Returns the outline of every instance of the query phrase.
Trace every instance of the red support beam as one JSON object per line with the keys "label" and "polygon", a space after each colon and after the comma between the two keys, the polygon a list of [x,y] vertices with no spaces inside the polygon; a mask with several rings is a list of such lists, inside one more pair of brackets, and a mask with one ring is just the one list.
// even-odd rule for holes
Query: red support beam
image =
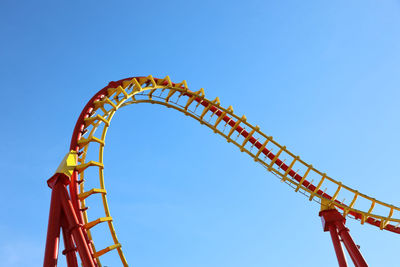
{"label": "red support beam", "polygon": [[339,267],[347,267],[347,263],[345,255],[342,247],[340,242],[336,227],[332,225],[331,224],[328,228],[331,235],[332,241],[338,261],[339,265]]}
{"label": "red support beam", "polygon": [[67,264],[68,267],[78,267],[78,265],[76,253],[77,248],[75,247],[73,239],[69,230],[69,227],[66,219],[65,216],[62,216],[61,223],[62,230],[63,236],[65,250],[61,253],[66,256]]}
{"label": "red support beam", "polygon": [[335,209],[327,209],[329,210],[324,210],[319,213],[322,221],[324,231],[329,231],[331,235],[335,251],[338,261],[340,267],[347,267],[347,263],[343,251],[343,249],[340,243],[340,238],[345,246],[353,262],[356,267],[369,267],[362,255],[358,246],[354,242],[349,233],[349,229],[345,227],[345,218]]}
{"label": "red support beam", "polygon": [[48,180],[48,184],[52,191],[48,229],[44,261],[44,267],[56,267],[57,265],[60,235],[60,230],[63,229],[63,236],[65,247],[63,254],[67,256],[67,263],[69,267],[76,267],[78,266],[76,254],[76,250],[78,251],[83,267],[96,267],[97,265],[94,260],[93,255],[84,234],[83,225],[79,223],[75,210],[70,199],[67,187],[70,181],[68,176],[57,172],[53,177]]}

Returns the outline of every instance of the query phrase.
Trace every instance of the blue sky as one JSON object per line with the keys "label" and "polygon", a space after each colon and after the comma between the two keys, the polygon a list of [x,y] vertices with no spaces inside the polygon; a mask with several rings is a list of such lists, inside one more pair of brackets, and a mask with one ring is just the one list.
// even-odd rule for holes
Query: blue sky
{"label": "blue sky", "polygon": [[[176,82],[186,79],[191,89],[205,88],[206,95],[212,99],[219,95],[223,106],[233,105],[237,115],[246,114],[249,122],[260,125],[263,131],[321,170],[366,194],[399,206],[398,162],[400,115],[400,5],[399,1],[94,1],[4,1],[0,2],[0,74],[3,98],[2,109],[0,166],[3,170],[2,179],[0,235],[0,257],[4,266],[41,266],[44,251],[50,195],[46,183],[67,151],[73,128],[80,112],[90,97],[112,80],[151,74],[156,77],[170,76]],[[108,135],[105,156],[107,185],[112,215],[127,258],[132,266],[210,266],[322,266],[337,266],[329,234],[323,232],[318,214],[319,207],[285,185],[237,149],[184,115],[155,106],[137,105],[122,109],[114,119]],[[394,266],[398,260],[399,236],[350,220],[347,224],[370,266]],[[109,266],[120,266],[111,255],[103,262]]]}

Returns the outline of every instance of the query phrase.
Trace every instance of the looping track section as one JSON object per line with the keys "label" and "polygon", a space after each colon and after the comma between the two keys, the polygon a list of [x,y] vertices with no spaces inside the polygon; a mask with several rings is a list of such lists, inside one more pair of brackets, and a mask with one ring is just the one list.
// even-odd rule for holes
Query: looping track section
{"label": "looping track section", "polygon": [[[274,140],[271,136],[264,134],[259,127],[249,123],[245,116],[237,116],[234,112],[232,106],[225,108],[221,106],[219,98],[212,100],[207,99],[203,89],[196,91],[189,90],[185,81],[173,84],[168,76],[163,79],[159,79],[149,76],[129,78],[110,83],[96,94],[87,104],[81,114],[75,127],[71,143],[70,149],[78,153],[78,161],[74,172],[71,177],[70,190],[71,201],[80,221],[84,228],[97,265],[101,266],[101,257],[111,251],[117,251],[124,266],[128,265],[117,237],[107,200],[107,193],[104,181],[104,170],[103,155],[107,131],[113,117],[118,109],[133,104],[148,103],[161,105],[178,111],[196,120],[227,140],[275,175],[297,192],[303,193],[310,201],[314,200],[326,206],[339,209],[344,217],[350,216],[364,223],[370,224],[391,232],[400,233],[400,208],[375,199],[359,192],[330,177],[307,163]],[[106,247],[97,248],[93,239],[92,230],[100,224],[107,224],[113,242]],[[104,216],[89,221],[87,200],[95,196],[100,197],[104,211]],[[94,169],[98,172],[98,186],[94,188],[87,188],[88,180],[94,178],[86,173]]]}

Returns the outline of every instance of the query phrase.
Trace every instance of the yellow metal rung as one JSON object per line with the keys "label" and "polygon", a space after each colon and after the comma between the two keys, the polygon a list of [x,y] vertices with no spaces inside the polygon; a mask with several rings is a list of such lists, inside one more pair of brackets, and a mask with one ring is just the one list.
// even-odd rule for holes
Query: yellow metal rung
{"label": "yellow metal rung", "polygon": [[98,114],[96,116],[87,118],[84,119],[85,123],[85,126],[87,126],[91,124],[95,121],[102,121],[108,126],[110,125],[109,121],[102,116]]}
{"label": "yellow metal rung", "polygon": [[255,161],[257,162],[259,159],[258,158],[261,153],[265,148],[269,141],[272,140],[272,137],[268,137],[270,138],[267,138],[261,147],[258,151],[254,158]]}
{"label": "yellow metal rung", "polygon": [[81,200],[85,199],[90,196],[97,193],[105,194],[107,193],[105,189],[102,189],[94,188],[90,190],[79,194],[78,197]]}
{"label": "yellow metal rung", "polygon": [[281,147],[280,149],[270,163],[268,167],[268,170],[271,171],[272,169],[272,167],[273,165],[280,155],[286,148],[285,146]]}
{"label": "yellow metal rung", "polygon": [[210,104],[208,104],[208,106],[204,108],[201,115],[200,116],[201,121],[207,112],[208,112],[212,105]]}
{"label": "yellow metal rung", "polygon": [[193,96],[189,98],[184,108],[186,111],[190,105],[194,100],[196,97],[194,94]]}
{"label": "yellow metal rung", "polygon": [[342,187],[342,183],[340,182],[339,182],[338,187],[336,191],[332,197],[331,200],[334,201],[335,201]]}
{"label": "yellow metal rung", "polygon": [[108,104],[112,106],[114,110],[115,109],[116,111],[117,107],[116,104],[107,97],[105,97],[104,100],[102,100],[94,101],[95,108],[104,106],[104,104]]}
{"label": "yellow metal rung", "polygon": [[259,126],[258,125],[254,128],[253,128],[251,132],[249,133],[248,134],[244,141],[243,142],[240,148],[241,153],[242,152],[244,151],[244,147],[254,133],[254,132],[259,130]]}
{"label": "yellow metal rung", "polygon": [[[214,128],[216,128],[221,121],[226,115],[226,112],[222,112],[220,116],[219,116],[214,124]],[[216,132],[215,130],[214,132]]]}
{"label": "yellow metal rung", "polygon": [[281,181],[285,181],[287,176],[292,169],[295,163],[299,158],[299,156],[296,156],[291,163],[285,172],[285,173],[282,178]]}
{"label": "yellow metal rung", "polygon": [[86,229],[89,229],[95,226],[100,223],[108,221],[112,221],[112,217],[103,217],[99,218],[95,220],[84,225],[85,230]]}
{"label": "yellow metal rung", "polygon": [[118,86],[117,89],[118,94],[120,92],[122,92],[124,94],[124,98],[128,98],[129,96],[129,95],[126,91],[122,86]]}
{"label": "yellow metal rung", "polygon": [[310,196],[309,199],[311,201],[322,185],[322,184],[326,177],[326,173],[323,173],[323,175],[320,181],[317,186],[313,192]]}
{"label": "yellow metal rung", "polygon": [[76,170],[80,173],[86,169],[87,168],[91,166],[96,166],[102,168],[104,168],[104,165],[101,163],[94,161],[89,161],[89,162],[79,165],[76,166],[75,169]]}
{"label": "yellow metal rung", "polygon": [[93,257],[96,258],[97,258],[114,249],[121,247],[121,244],[115,244],[99,251],[94,253]]}
{"label": "yellow metal rung", "polygon": [[369,216],[368,216],[363,213],[361,215],[361,224],[364,224],[366,220],[367,220]]}
{"label": "yellow metal rung", "polygon": [[157,84],[152,75],[149,75],[147,78],[151,81],[152,85],[152,87],[157,87]]}
{"label": "yellow metal rung", "polygon": [[300,181],[295,190],[296,193],[300,188],[303,183],[308,175],[310,171],[313,167],[314,166],[310,165],[309,166],[307,170]]}
{"label": "yellow metal rung", "polygon": [[87,138],[82,138],[78,141],[78,145],[81,147],[85,146],[89,143],[92,142],[96,142],[104,146],[105,142],[102,140],[96,137],[92,136],[93,137],[90,137],[86,139]]}
{"label": "yellow metal rung", "polygon": [[135,78],[133,78],[132,81],[135,85],[135,91],[139,91],[138,92],[142,90],[142,87],[138,80]]}
{"label": "yellow metal rung", "polygon": [[343,211],[343,217],[346,217],[347,215],[350,211],[349,209],[352,209],[354,205],[356,200],[357,200],[358,196],[358,192],[356,191],[353,199],[349,205],[348,208]]}
{"label": "yellow metal rung", "polygon": [[150,101],[151,99],[152,101],[152,97],[153,93],[158,89],[153,89],[149,92],[148,96]]}
{"label": "yellow metal rung", "polygon": [[117,109],[117,105],[111,100],[107,97],[106,97],[104,101],[106,102],[104,103],[107,103],[111,105],[114,109]]}
{"label": "yellow metal rung", "polygon": [[239,120],[237,120],[233,127],[231,129],[227,136],[229,138],[233,133],[242,121],[241,120],[240,118]]}
{"label": "yellow metal rung", "polygon": [[168,102],[169,100],[176,91],[177,90],[170,89],[170,90],[166,98],[165,97],[165,102]]}

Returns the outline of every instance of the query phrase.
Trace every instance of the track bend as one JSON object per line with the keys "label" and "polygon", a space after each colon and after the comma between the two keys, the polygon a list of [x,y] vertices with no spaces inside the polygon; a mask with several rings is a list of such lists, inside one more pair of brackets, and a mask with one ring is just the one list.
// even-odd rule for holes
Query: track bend
{"label": "track bend", "polygon": [[[87,103],[78,120],[73,133],[70,149],[78,152],[78,163],[71,178],[70,193],[72,202],[82,224],[86,230],[86,237],[98,265],[101,266],[100,257],[109,251],[116,250],[119,255],[124,266],[128,265],[116,234],[107,201],[103,169],[103,155],[107,130],[115,113],[119,108],[132,104],[147,103],[163,105],[181,112],[208,127],[247,154],[294,189],[294,191],[303,193],[310,201],[315,200],[323,205],[339,208],[344,216],[350,216],[358,220],[363,224],[367,223],[395,233],[400,233],[400,208],[372,198],[353,189],[331,178],[308,164],[279,144],[270,136],[265,135],[258,127],[248,123],[245,116],[240,117],[234,114],[232,106],[225,108],[221,106],[218,97],[212,101],[205,98],[204,89],[194,92],[189,90],[185,81],[178,83],[172,83],[168,76],[162,80],[149,76],[129,78],[113,82],[101,90]],[[99,250],[95,247],[91,229],[101,223],[107,223],[114,244]],[[104,210],[104,217],[89,221],[86,203],[87,197],[96,198],[92,195],[100,195]],[[98,169],[99,179],[97,188],[85,189],[85,183],[92,179],[90,169]],[[98,152],[98,158],[90,158]],[[339,201],[343,196],[349,200]]]}

